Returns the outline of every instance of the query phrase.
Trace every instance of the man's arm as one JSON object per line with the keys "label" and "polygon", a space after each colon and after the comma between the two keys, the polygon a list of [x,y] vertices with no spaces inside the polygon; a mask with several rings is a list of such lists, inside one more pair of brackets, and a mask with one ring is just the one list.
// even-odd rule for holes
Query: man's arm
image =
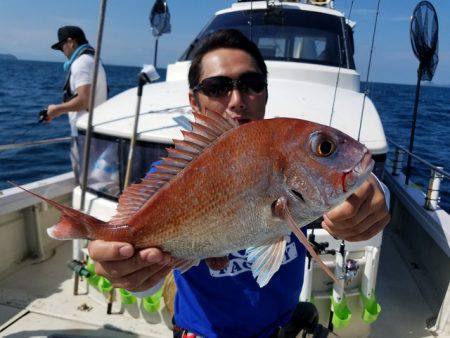
{"label": "man's arm", "polygon": [[91,85],[87,84],[79,87],[78,86],[76,90],[78,95],[69,101],[59,104],[52,104],[48,106],[47,111],[48,120],[46,121],[50,121],[55,118],[65,113],[73,111],[88,110],[89,106],[89,102],[91,89]]}
{"label": "man's arm", "polygon": [[388,196],[385,196],[379,182],[374,175],[372,175],[343,203],[324,215],[324,219],[322,223],[322,227],[335,237],[349,241],[360,241],[369,239],[379,233],[390,222],[390,217],[386,201]]}

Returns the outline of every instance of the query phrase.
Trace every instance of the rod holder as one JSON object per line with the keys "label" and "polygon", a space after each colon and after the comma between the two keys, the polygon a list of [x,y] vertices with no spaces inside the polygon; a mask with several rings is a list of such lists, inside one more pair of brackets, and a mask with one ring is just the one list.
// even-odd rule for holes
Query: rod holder
{"label": "rod holder", "polygon": [[392,174],[393,176],[397,176],[401,170],[403,161],[403,151],[396,147],[394,155],[394,158],[392,162],[393,164],[392,170]]}
{"label": "rod holder", "polygon": [[[431,175],[429,181],[428,188],[425,200],[425,203],[424,207],[429,210],[436,210],[438,207],[438,203],[440,199],[439,195],[441,182],[444,177],[441,173],[437,172],[435,169],[431,169]],[[435,167],[438,169],[443,171],[443,167]]]}

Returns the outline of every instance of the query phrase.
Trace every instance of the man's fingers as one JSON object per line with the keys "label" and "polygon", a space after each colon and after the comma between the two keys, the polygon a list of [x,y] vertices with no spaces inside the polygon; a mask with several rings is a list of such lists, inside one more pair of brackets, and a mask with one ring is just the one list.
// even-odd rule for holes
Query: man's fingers
{"label": "man's fingers", "polygon": [[156,248],[149,248],[147,249],[141,250],[139,253],[140,258],[144,261],[151,263],[164,264],[162,265],[171,263],[172,260],[170,255],[166,253],[163,253],[160,249]]}
{"label": "man's fingers", "polygon": [[158,248],[150,248],[142,251],[128,259],[117,261],[102,261],[96,263],[96,273],[109,279],[113,278],[117,279],[134,273],[151,266],[163,266],[171,263],[171,259],[170,255],[162,253]]}
{"label": "man's fingers", "polygon": [[362,204],[366,201],[372,199],[374,192],[374,188],[370,180],[367,180],[345,201],[325,215],[333,222],[340,222],[349,219],[354,218],[358,213]]}
{"label": "man's fingers", "polygon": [[374,236],[384,229],[389,223],[390,219],[390,215],[388,213],[383,219],[378,222],[364,232],[358,235],[346,238],[347,241],[351,242],[362,241],[367,240]]}
{"label": "man's fingers", "polygon": [[369,229],[375,224],[385,218],[386,214],[383,212],[376,212],[378,213],[373,213],[360,222],[356,224],[349,226],[341,226],[341,224],[337,224],[331,225],[324,221],[328,228],[333,228],[334,234],[341,238],[346,239],[349,237],[354,237],[359,235],[365,232]]}
{"label": "man's fingers", "polygon": [[358,224],[369,216],[373,211],[373,207],[371,203],[371,198],[367,198],[362,204],[354,217],[340,221],[335,221],[337,220],[332,221],[327,215],[324,215],[323,219],[327,226],[332,227],[334,224],[339,223],[339,230],[345,230],[353,228],[357,224]]}
{"label": "man's fingers", "polygon": [[172,269],[172,266],[166,266],[153,275],[145,280],[141,285],[134,290],[131,290],[138,292],[147,290],[154,286],[158,283],[169,274]]}
{"label": "man's fingers", "polygon": [[335,238],[340,239],[339,235],[332,230],[330,228],[325,222],[324,220],[321,225],[322,227],[323,228],[331,235]]}
{"label": "man's fingers", "polygon": [[118,261],[126,259],[131,257],[134,253],[134,249],[132,245],[128,243],[118,242],[111,242],[100,240],[94,240],[96,241],[91,241],[88,245],[89,256],[95,261],[101,262],[102,261]]}
{"label": "man's fingers", "polygon": [[[159,276],[159,272],[167,268],[166,266],[162,266],[155,264],[135,272],[131,274],[121,278],[116,278],[111,281],[112,285],[117,288],[123,288],[129,291],[140,291],[143,283],[150,278],[154,278],[156,280],[155,276]],[[160,281],[158,279],[155,284]]]}

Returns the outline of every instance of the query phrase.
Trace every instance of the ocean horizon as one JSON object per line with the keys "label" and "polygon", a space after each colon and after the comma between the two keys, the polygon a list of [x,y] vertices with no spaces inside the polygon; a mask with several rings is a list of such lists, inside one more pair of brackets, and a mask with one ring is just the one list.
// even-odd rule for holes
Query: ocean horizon
{"label": "ocean horizon", "polygon": [[[35,60],[27,59],[22,59],[12,54],[9,54],[14,56],[18,59],[13,61],[35,62],[54,63],[63,65],[64,61]],[[426,81],[422,81],[421,86],[428,86],[444,88],[450,88],[450,83],[444,84]],[[371,83],[386,84],[401,85],[416,86],[416,83],[411,83],[389,82],[379,81],[373,80],[375,81],[368,81]],[[143,66],[135,65],[126,65],[116,64],[104,63],[105,66],[114,67],[125,67],[141,69]],[[156,67],[159,69],[167,69],[167,67]],[[364,84],[364,81],[361,80],[361,83]],[[146,64],[152,64],[151,62]],[[8,54],[7,52],[3,54]]]}

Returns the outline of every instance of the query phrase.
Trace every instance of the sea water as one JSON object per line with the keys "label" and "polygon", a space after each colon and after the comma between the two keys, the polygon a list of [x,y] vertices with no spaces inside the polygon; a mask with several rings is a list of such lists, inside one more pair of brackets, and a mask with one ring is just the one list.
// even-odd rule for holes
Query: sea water
{"label": "sea water", "polygon": [[[18,60],[20,61],[0,61],[0,144],[19,142],[69,136],[70,132],[66,117],[58,118],[49,123],[38,124],[38,112],[50,104],[61,102],[61,90],[64,80],[62,63]],[[442,166],[450,172],[450,148],[448,144],[450,129],[450,88],[430,86],[424,86],[421,90],[421,97],[415,135],[414,152],[433,164]],[[5,181],[10,180],[23,184],[70,171],[69,146],[68,142],[43,146],[4,151],[0,153],[0,190],[10,186]],[[398,84],[370,83],[368,96],[372,99],[380,114],[388,138],[408,148],[415,91],[415,86]],[[137,84],[138,67],[112,66],[106,65],[106,70],[111,97]],[[412,181],[424,189],[428,186],[429,169],[413,160]],[[450,211],[450,183],[444,179],[442,186],[442,205]],[[165,79],[166,69],[158,69],[162,79]]]}

